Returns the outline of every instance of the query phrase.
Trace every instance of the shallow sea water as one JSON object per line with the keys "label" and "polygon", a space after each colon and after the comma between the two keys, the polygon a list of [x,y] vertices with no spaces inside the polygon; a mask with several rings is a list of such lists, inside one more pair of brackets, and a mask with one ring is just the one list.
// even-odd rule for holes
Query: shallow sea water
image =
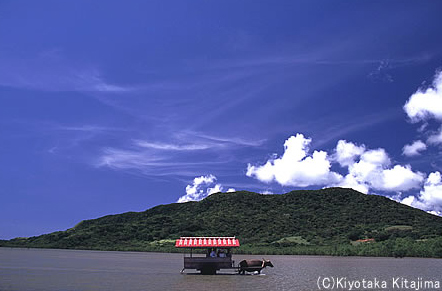
{"label": "shallow sea water", "polygon": [[[434,284],[442,280],[442,259],[405,258],[401,259],[387,258],[353,257],[291,256],[265,256],[266,259],[270,259],[275,267],[264,269],[261,275],[253,274],[242,276],[226,271],[216,275],[200,275],[194,270],[186,270],[184,274],[180,274],[183,264],[183,254],[153,253],[85,251],[69,250],[21,249],[0,248],[0,291],[31,290],[39,291],[84,290],[319,290],[323,290],[335,283],[334,290],[416,290],[416,288],[406,288],[403,284],[398,286],[392,282],[402,283],[407,280],[410,287],[410,282],[423,283],[419,290],[442,290],[442,288],[423,288],[424,281],[430,281]],[[378,288],[374,285],[370,288],[363,289],[362,281],[368,282],[386,283],[388,288]],[[233,255],[236,263],[243,259],[261,259],[263,256],[249,255]],[[358,281],[361,288],[350,288],[350,284],[357,284]],[[340,279],[341,285],[337,284]]]}

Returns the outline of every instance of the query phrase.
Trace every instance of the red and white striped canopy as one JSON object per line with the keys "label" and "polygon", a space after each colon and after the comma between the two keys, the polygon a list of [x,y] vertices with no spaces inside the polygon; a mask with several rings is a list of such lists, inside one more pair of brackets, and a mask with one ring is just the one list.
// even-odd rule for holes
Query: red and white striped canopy
{"label": "red and white striped canopy", "polygon": [[239,247],[240,245],[239,240],[234,237],[182,237],[176,240],[175,248],[176,247],[198,248],[213,247]]}

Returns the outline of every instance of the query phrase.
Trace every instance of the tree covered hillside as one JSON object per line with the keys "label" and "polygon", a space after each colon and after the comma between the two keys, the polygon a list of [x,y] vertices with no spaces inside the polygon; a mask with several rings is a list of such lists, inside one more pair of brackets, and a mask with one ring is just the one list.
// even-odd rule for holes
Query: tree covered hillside
{"label": "tree covered hillside", "polygon": [[[177,203],[157,206],[143,212],[131,212],[83,221],[71,229],[29,238],[23,238],[0,242],[2,246],[86,249],[110,250],[174,251],[173,241],[181,236],[235,236],[239,238],[242,245],[239,251],[247,252],[320,254],[355,255],[387,255],[442,256],[442,218],[418,210],[377,195],[366,195],[350,189],[336,188],[319,190],[301,190],[279,195],[265,195],[249,192],[222,193],[214,194],[199,202]],[[362,239],[375,239],[367,243],[361,242]]]}

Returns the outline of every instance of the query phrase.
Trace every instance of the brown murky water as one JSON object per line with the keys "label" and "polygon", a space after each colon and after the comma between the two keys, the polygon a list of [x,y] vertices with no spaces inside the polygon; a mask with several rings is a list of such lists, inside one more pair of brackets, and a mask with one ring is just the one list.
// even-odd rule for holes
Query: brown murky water
{"label": "brown murky water", "polygon": [[[0,248],[0,291],[19,290],[64,291],[87,290],[267,290],[332,290],[362,290],[417,290],[442,290],[436,283],[442,281],[442,259],[432,259],[406,258],[402,259],[384,258],[298,256],[265,256],[271,260],[275,267],[263,270],[263,274],[242,276],[224,273],[220,275],[202,276],[188,269],[184,274],[179,274],[183,264],[183,254],[84,251],[64,250],[18,249]],[[234,255],[236,263],[245,258],[259,258],[263,256],[245,256]],[[411,283],[415,284],[413,289]]]}

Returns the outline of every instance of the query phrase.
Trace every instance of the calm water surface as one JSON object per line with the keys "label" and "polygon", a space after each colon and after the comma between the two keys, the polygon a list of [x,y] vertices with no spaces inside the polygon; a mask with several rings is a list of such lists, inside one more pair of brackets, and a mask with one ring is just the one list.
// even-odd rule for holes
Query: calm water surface
{"label": "calm water surface", "polygon": [[[265,256],[266,259],[270,259],[275,267],[264,269],[262,275],[248,275],[244,276],[227,274],[208,276],[200,275],[191,270],[186,270],[185,274],[180,274],[183,264],[183,254],[85,251],[61,250],[19,249],[0,248],[0,290],[40,290],[44,291],[81,290],[274,290],[319,290],[317,282],[332,283],[333,279],[337,280],[341,279],[341,283],[347,282],[346,286],[333,290],[350,290],[349,282],[368,280],[384,281],[388,284],[386,289],[373,287],[365,290],[417,290],[403,286],[394,286],[392,280],[400,278],[410,281],[442,281],[442,259],[432,259],[407,258],[401,259],[383,258],[339,257],[298,256]],[[236,263],[245,258],[259,258],[263,256],[243,255],[233,255]],[[442,290],[442,288],[421,288],[418,290]],[[364,290],[361,285],[359,289],[353,288],[353,290]],[[395,281],[400,283],[402,279]]]}

